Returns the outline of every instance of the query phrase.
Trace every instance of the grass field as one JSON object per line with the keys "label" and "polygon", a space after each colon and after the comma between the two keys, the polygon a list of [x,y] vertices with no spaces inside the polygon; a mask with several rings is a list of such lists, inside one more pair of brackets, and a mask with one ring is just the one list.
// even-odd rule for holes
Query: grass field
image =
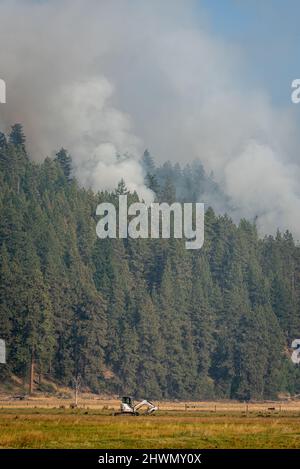
{"label": "grass field", "polygon": [[0,409],[0,448],[129,448],[273,448],[300,448],[300,412],[284,411],[278,412],[254,411],[247,413],[239,410],[226,412],[188,411],[173,411],[161,410],[156,415],[144,417],[120,416],[112,416],[110,410],[53,408],[23,407],[22,408],[10,407],[4,407]]}

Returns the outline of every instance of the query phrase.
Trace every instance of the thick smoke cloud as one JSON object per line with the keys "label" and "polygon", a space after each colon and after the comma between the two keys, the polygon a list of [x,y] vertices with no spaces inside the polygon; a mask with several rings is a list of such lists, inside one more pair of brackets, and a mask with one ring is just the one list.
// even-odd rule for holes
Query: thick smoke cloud
{"label": "thick smoke cloud", "polygon": [[242,216],[256,220],[261,234],[287,228],[300,236],[300,196],[298,187],[299,169],[296,158],[299,141],[290,111],[272,107],[266,91],[254,88],[247,78],[247,61],[240,46],[222,41],[211,32],[205,12],[199,13],[199,2],[118,0],[28,1],[0,0],[0,76],[7,81],[7,104],[0,109],[0,125],[7,128],[14,121],[23,121],[33,157],[40,160],[62,145],[71,152],[75,163],[77,176],[82,183],[95,189],[113,188],[122,176],[130,189],[136,189],[146,200],[152,197],[143,184],[143,174],[137,158],[147,146],[157,159],[163,161],[167,159],[184,163],[199,157],[208,171],[212,170],[233,207],[231,215],[237,220]]}

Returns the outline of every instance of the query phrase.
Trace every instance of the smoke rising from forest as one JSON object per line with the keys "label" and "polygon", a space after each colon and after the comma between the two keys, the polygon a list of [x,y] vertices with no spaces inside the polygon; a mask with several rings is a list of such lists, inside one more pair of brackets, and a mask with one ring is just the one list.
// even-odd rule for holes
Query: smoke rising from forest
{"label": "smoke rising from forest", "polygon": [[290,230],[300,236],[300,221],[299,166],[295,160],[299,143],[294,122],[289,110],[274,108],[266,91],[249,86],[243,73],[247,66],[242,48],[235,44],[224,42],[212,32],[205,12],[195,15],[195,1],[150,1],[125,0],[99,1],[94,0],[32,1],[1,0],[0,5],[0,76],[7,82],[7,103],[0,108],[0,126],[6,130],[14,122],[23,122],[30,152],[35,159],[41,159],[63,146],[72,154],[77,176],[81,183],[96,190],[113,188],[123,176],[129,189],[136,190],[146,200],[151,198],[151,193],[144,185],[144,175],[138,159],[147,146],[158,162],[168,160],[184,163],[199,158],[208,172],[213,170],[215,178],[230,201],[233,217],[255,219],[261,233],[274,233],[277,228]]}

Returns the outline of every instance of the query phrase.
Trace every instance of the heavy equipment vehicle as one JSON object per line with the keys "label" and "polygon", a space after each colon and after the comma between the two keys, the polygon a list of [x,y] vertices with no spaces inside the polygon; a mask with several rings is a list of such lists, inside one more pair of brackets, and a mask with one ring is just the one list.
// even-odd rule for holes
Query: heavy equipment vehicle
{"label": "heavy equipment vehicle", "polygon": [[113,415],[133,415],[131,416],[148,415],[152,414],[159,409],[158,408],[158,407],[148,400],[145,399],[139,402],[135,403],[132,397],[128,396],[123,396],[121,400],[120,407],[120,412],[117,412]]}

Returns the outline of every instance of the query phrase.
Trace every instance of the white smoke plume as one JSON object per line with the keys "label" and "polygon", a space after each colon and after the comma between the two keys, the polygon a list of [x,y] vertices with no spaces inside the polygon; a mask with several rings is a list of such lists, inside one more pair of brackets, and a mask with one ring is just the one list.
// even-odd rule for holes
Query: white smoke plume
{"label": "white smoke plume", "polygon": [[299,141],[290,109],[277,109],[270,101],[267,90],[258,89],[247,80],[247,60],[240,45],[223,41],[211,31],[205,11],[200,14],[199,2],[174,0],[51,0],[0,0],[0,76],[7,82],[7,104],[0,107],[0,127],[7,127],[14,122],[23,122],[33,157],[40,160],[63,145],[73,155],[78,180],[94,189],[114,188],[121,177],[146,200],[152,198],[143,182],[143,174],[137,158],[147,146],[157,159],[187,162],[199,157],[208,171],[212,170],[234,209],[231,215],[236,219],[243,217],[256,220],[261,234],[289,229],[298,237],[300,233],[299,165],[297,161]]}
{"label": "white smoke plume", "polygon": [[72,152],[74,156],[75,172],[83,184],[96,190],[102,189],[107,190],[115,188],[121,179],[125,179],[128,189],[135,191],[147,202],[152,202],[153,193],[145,187],[143,170],[139,162],[139,158],[142,146],[139,139],[132,134],[130,117],[112,106],[110,102],[113,92],[113,86],[104,78],[99,76],[82,82],[73,83],[61,88],[60,92],[49,104],[51,110],[50,114],[55,116],[55,110],[60,109],[60,114],[56,129],[52,124],[53,134],[53,139],[59,137]]}
{"label": "white smoke plume", "polygon": [[42,2],[0,1],[0,51],[1,73],[5,78],[8,89],[7,106],[0,110],[0,122],[2,129],[7,130],[13,122],[23,122],[28,140],[28,145],[31,155],[38,160],[51,155],[63,145],[72,154],[76,176],[82,184],[95,190],[114,189],[121,178],[125,179],[128,189],[135,191],[147,202],[151,202],[153,194],[144,184],[144,175],[139,160],[143,148],[141,139],[133,133],[131,116],[114,105],[114,87],[112,82],[106,78],[101,65],[101,57],[105,50],[104,39],[98,32],[93,9],[100,16],[101,11],[96,2],[91,1],[92,11],[87,11],[84,2]]}

